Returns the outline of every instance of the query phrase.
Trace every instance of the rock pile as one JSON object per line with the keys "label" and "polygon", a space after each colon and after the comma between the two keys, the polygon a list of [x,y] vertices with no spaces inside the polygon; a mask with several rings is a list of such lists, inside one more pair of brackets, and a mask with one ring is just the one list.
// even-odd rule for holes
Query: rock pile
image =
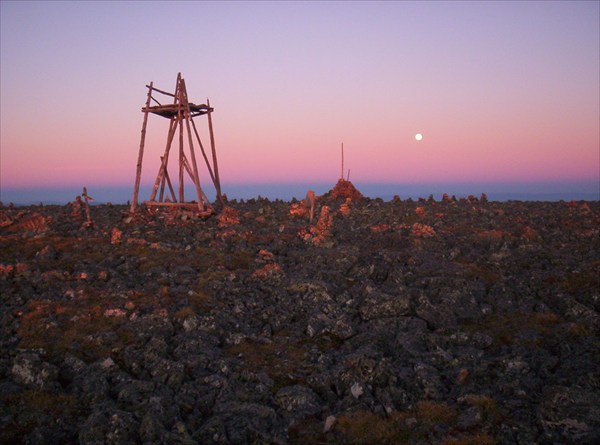
{"label": "rock pile", "polygon": [[361,199],[362,195],[350,181],[342,179],[339,179],[334,188],[324,195],[328,197],[335,199],[340,199],[338,198],[346,199],[348,198],[354,201]]}
{"label": "rock pile", "polygon": [[[353,196],[325,197],[319,207],[317,224],[290,215],[290,203],[269,200],[229,201],[221,216],[205,219],[176,217],[157,211],[127,215],[127,206],[93,206],[94,227],[82,228],[67,205],[0,209],[0,443],[160,444],[429,443],[434,444],[599,443],[600,437],[600,202],[490,202],[484,199],[392,200],[359,198]],[[303,232],[323,242],[307,242],[297,234]],[[350,201],[351,212],[339,210]]]}

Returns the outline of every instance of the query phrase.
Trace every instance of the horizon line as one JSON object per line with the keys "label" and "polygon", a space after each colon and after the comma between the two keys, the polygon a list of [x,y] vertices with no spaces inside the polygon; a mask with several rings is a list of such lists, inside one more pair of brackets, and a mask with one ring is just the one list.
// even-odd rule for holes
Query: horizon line
{"label": "horizon line", "polygon": [[[432,196],[441,198],[444,193],[458,197],[477,196],[485,193],[490,201],[507,201],[512,200],[545,201],[578,200],[595,201],[600,200],[600,180],[568,181],[501,182],[497,181],[394,183],[350,181],[366,198],[390,200],[395,194],[404,199],[417,199]],[[273,200],[281,199],[287,201],[297,198],[303,198],[307,190],[312,189],[318,194],[324,194],[334,188],[335,182],[297,182],[249,183],[222,183],[222,191],[231,200],[245,200],[261,197]],[[71,202],[77,196],[81,194],[83,186],[59,185],[53,187],[43,186],[13,187],[0,187],[0,202],[11,202],[16,205],[54,204]],[[96,203],[130,203],[133,196],[133,185],[95,185],[86,186]],[[153,186],[141,185],[139,203],[149,196]],[[203,186],[204,191],[211,201],[217,200],[213,185]],[[194,200],[191,185],[186,184],[186,195]]]}

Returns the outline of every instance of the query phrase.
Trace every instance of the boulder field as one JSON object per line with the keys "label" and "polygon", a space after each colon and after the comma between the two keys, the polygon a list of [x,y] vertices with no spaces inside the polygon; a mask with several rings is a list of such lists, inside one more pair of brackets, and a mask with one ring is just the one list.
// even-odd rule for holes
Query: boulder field
{"label": "boulder field", "polygon": [[192,212],[141,210],[130,216],[126,205],[92,205],[90,223],[75,206],[0,207],[0,443],[29,444],[468,444],[600,444],[600,202],[490,202],[483,197],[381,201],[350,193],[329,193],[316,199],[314,223],[309,223],[305,203],[256,199],[226,202],[218,214],[202,220]]}

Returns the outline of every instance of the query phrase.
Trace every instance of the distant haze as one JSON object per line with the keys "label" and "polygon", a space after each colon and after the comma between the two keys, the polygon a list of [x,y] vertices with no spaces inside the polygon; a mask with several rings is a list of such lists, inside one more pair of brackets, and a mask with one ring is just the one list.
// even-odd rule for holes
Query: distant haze
{"label": "distant haze", "polygon": [[[458,198],[474,195],[478,197],[485,192],[489,199],[497,201],[515,200],[528,201],[589,200],[600,200],[600,188],[598,183],[593,181],[566,183],[486,183],[388,184],[358,183],[354,184],[364,196],[371,198],[379,198],[389,201],[396,195],[403,199],[427,198],[432,194],[435,200],[440,200],[445,192]],[[248,199],[261,197],[273,200],[278,199],[289,200],[293,198],[302,199],[310,188],[320,195],[330,190],[336,184],[332,183],[234,184],[224,184],[223,190],[229,199]],[[82,193],[82,187],[66,187],[62,188],[31,188],[3,189],[0,193],[0,199],[5,205],[11,202],[22,205],[39,204],[66,204]],[[96,186],[87,188],[95,203],[104,203],[123,204],[132,199],[133,186]],[[141,187],[140,202],[150,197],[151,186]],[[211,201],[215,200],[215,190],[207,186],[206,193]],[[189,201],[194,199],[192,188],[186,190]]]}

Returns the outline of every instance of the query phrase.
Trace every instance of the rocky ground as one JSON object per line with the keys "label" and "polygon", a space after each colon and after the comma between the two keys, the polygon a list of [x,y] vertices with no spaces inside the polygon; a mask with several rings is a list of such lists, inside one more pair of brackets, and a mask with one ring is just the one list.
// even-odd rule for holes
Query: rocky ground
{"label": "rocky ground", "polygon": [[595,444],[600,442],[600,202],[487,202],[486,197],[466,199],[381,200],[364,198],[340,185],[317,201],[314,224],[309,224],[302,203],[265,200],[232,201],[216,216],[201,220],[190,213],[141,211],[131,217],[125,205],[99,205],[91,208],[92,224],[85,224],[85,213],[76,206],[1,207],[0,217],[0,443],[57,444],[325,444],[329,443],[378,444]]}

